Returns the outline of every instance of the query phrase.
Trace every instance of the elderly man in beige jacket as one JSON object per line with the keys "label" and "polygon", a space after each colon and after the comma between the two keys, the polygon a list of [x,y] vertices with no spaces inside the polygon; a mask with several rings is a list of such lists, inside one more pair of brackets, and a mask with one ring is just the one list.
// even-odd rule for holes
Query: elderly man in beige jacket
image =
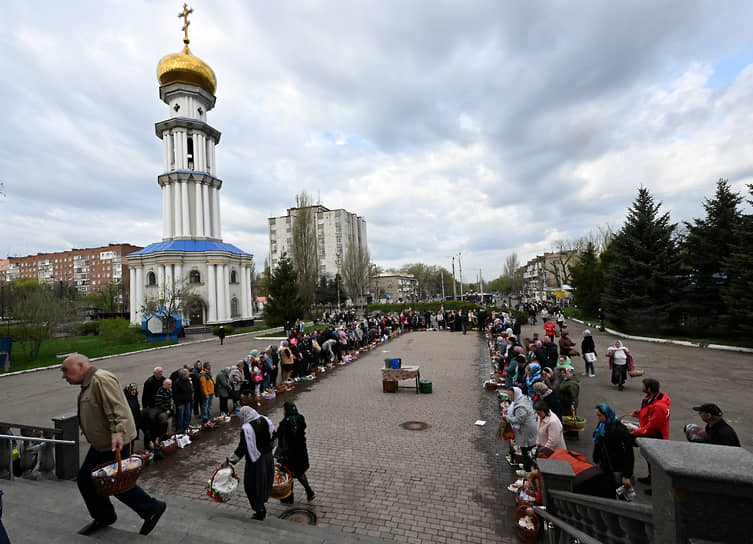
{"label": "elderly man in beige jacket", "polygon": [[[79,425],[91,445],[77,477],[78,487],[93,521],[80,530],[78,534],[89,535],[115,522],[117,518],[113,505],[108,497],[98,495],[91,480],[91,473],[96,466],[114,460],[116,448],[126,457],[130,452],[130,442],[136,437],[136,426],[118,379],[110,372],[92,366],[86,356],[75,353],[64,360],[61,367],[63,377],[70,385],[81,385],[78,401]],[[130,490],[114,496],[135,511],[144,521],[139,534],[146,535],[153,529],[166,509],[166,504],[150,496],[138,485]]]}

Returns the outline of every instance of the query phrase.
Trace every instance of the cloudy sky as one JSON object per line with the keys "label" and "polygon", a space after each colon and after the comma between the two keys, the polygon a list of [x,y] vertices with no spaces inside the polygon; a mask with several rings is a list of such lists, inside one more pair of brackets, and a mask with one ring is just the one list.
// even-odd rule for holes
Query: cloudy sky
{"label": "cloudy sky", "polygon": [[[522,261],[553,248],[557,240],[576,238],[607,224],[618,227],[640,184],[650,189],[676,222],[702,215],[701,200],[713,194],[716,179],[724,177],[741,193],[753,178],[753,3],[745,1],[566,2],[562,1],[312,1],[264,2],[195,0],[190,24],[191,51],[212,66],[218,78],[217,103],[207,120],[223,134],[217,150],[218,175],[222,180],[223,239],[255,254],[260,269],[268,252],[267,217],[282,215],[304,189],[329,208],[344,208],[366,218],[372,260],[385,268],[415,261],[451,267],[451,256],[461,253],[466,281],[480,270],[487,280],[500,275],[505,257],[515,251]],[[161,197],[155,177],[162,172],[163,143],[154,134],[154,123],[168,118],[167,106],[159,100],[155,69],[161,56],[181,50],[180,1],[3,1],[0,10],[0,59],[1,83],[0,178],[6,196],[0,196],[0,257],[124,242],[145,245],[161,237]]]}

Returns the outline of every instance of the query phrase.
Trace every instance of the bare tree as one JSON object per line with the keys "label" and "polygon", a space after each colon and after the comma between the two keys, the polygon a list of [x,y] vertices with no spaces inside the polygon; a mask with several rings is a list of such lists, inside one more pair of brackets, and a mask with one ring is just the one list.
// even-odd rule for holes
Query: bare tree
{"label": "bare tree", "polygon": [[360,244],[355,233],[352,229],[349,237],[349,241],[344,254],[342,268],[342,277],[345,289],[352,302],[355,304],[363,300],[362,296],[368,288],[369,283],[370,263],[368,248]]}
{"label": "bare tree", "polygon": [[571,267],[577,263],[582,249],[586,242],[586,237],[573,240],[557,240],[551,257],[546,259],[546,265],[549,271],[554,277],[558,284],[557,287],[572,283]]}
{"label": "bare tree", "polygon": [[523,287],[523,270],[519,262],[518,257],[516,252],[512,252],[505,260],[502,277],[507,279],[509,287],[511,293],[517,293],[521,291]]}
{"label": "bare tree", "polygon": [[171,320],[174,320],[174,315],[180,315],[185,318],[184,309],[190,307],[197,299],[198,295],[194,289],[189,286],[188,276],[177,281],[171,286],[165,286],[164,292],[160,293],[157,297],[146,297],[140,308],[143,315],[147,315],[151,314],[159,318],[162,324],[162,333],[166,335],[170,328]]}
{"label": "bare tree", "polygon": [[602,226],[598,226],[595,232],[593,230],[583,237],[580,249],[583,249],[589,242],[593,244],[596,250],[597,254],[599,254],[607,248],[616,235],[612,226],[607,223]]}
{"label": "bare tree", "polygon": [[318,248],[316,228],[316,214],[313,199],[303,190],[296,197],[296,210],[292,228],[292,245],[291,250],[292,261],[296,271],[299,285],[299,293],[306,307],[310,307],[314,303],[319,276],[318,263]]}

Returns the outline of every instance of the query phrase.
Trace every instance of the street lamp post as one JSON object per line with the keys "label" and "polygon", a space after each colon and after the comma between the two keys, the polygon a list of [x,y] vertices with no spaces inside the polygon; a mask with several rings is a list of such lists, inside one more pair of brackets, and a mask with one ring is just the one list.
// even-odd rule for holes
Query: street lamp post
{"label": "street lamp post", "polygon": [[460,296],[461,302],[463,299],[463,280],[462,269],[461,256],[461,252],[459,252],[458,255],[459,272],[460,278]]}
{"label": "street lamp post", "polygon": [[453,254],[452,259],[452,269],[453,289],[453,300],[457,300],[456,287],[455,266],[455,257]]}

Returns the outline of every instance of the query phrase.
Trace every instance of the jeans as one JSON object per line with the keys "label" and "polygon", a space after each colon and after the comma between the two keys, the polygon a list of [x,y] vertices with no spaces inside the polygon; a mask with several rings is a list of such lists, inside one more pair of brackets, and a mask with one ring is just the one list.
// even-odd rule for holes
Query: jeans
{"label": "jeans", "polygon": [[[79,490],[90,514],[93,519],[105,524],[113,524],[117,518],[115,510],[109,497],[101,496],[97,493],[91,479],[91,473],[96,466],[109,461],[114,461],[115,453],[111,451],[100,452],[91,446],[78,473],[77,482]],[[138,485],[126,492],[114,496],[133,510],[143,519],[149,518],[161,505],[160,501],[149,495]],[[125,457],[129,456],[130,445],[125,445],[120,454]]]}
{"label": "jeans", "polygon": [[2,499],[3,493],[0,489],[0,544],[10,544],[10,540],[4,527],[2,523]]}
{"label": "jeans", "polygon": [[214,395],[208,395],[203,399],[202,408],[202,418],[205,422],[211,419],[212,413],[213,401]]}
{"label": "jeans", "polygon": [[190,424],[192,407],[190,402],[176,406],[176,433],[184,433]]}

